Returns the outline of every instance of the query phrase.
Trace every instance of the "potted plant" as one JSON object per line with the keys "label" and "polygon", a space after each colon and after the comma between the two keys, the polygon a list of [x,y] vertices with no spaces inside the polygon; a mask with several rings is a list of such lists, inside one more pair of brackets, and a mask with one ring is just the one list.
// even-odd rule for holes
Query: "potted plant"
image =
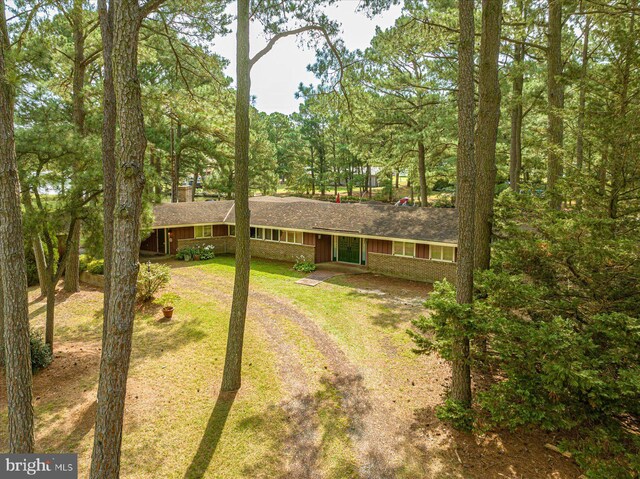
{"label": "potted plant", "polygon": [[193,260],[196,261],[200,261],[201,257],[201,251],[199,247],[195,247],[193,251]]}
{"label": "potted plant", "polygon": [[165,319],[171,319],[174,311],[174,307],[172,303],[170,302],[166,302],[163,307],[162,309],[163,313]]}
{"label": "potted plant", "polygon": [[173,315],[174,309],[174,305],[175,301],[180,297],[172,293],[166,293],[159,298],[153,301],[157,304],[162,305],[163,315],[165,319],[171,319]]}

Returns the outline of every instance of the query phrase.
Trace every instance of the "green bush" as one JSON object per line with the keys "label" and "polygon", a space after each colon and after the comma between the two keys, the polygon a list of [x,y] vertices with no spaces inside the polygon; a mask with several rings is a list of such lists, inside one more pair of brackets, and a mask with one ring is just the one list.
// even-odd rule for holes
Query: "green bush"
{"label": "green bush", "polygon": [[79,264],[80,272],[83,272],[88,270],[88,266],[93,260],[92,256],[85,254],[83,254],[79,256]]}
{"label": "green bush", "polygon": [[90,273],[99,275],[103,275],[104,273],[104,260],[100,259],[99,260],[95,260],[91,261],[87,264],[87,271]]}
{"label": "green bush", "polygon": [[[454,287],[445,283],[437,284],[427,303],[431,315],[413,322],[415,329],[410,332],[420,353],[436,350],[447,360],[453,359],[452,343],[457,330],[451,324],[464,324],[464,333],[471,341],[471,368],[481,359],[499,378],[477,394],[476,401],[483,414],[483,426],[514,429],[533,425],[545,430],[565,431],[570,439],[562,447],[572,452],[589,478],[637,477],[640,464],[640,440],[627,425],[640,416],[640,290],[639,231],[618,220],[596,217],[580,212],[549,211],[545,202],[532,196],[518,197],[507,191],[502,193],[496,205],[496,228],[501,237],[492,246],[492,270],[476,273],[474,306],[456,304]],[[441,417],[465,428],[456,408],[447,403],[441,409]],[[477,339],[487,339],[487,353],[475,348]]]}
{"label": "green bush", "polygon": [[50,347],[45,342],[41,334],[33,331],[30,334],[31,358],[32,369],[34,372],[45,368],[53,361],[53,355]]}
{"label": "green bush", "polygon": [[468,408],[456,401],[449,398],[443,404],[436,407],[436,417],[443,422],[451,424],[456,429],[469,432],[473,430],[475,418],[473,409]]}
{"label": "green bush", "polygon": [[184,247],[177,250],[176,255],[176,259],[187,261],[189,261],[193,258],[194,252],[194,248],[190,247]]}
{"label": "green bush", "polygon": [[146,265],[142,265],[138,273],[137,286],[137,296],[139,301],[145,302],[151,300],[156,292],[170,282],[170,268],[165,265],[154,263],[147,263]]}
{"label": "green bush", "polygon": [[306,259],[302,254],[301,256],[296,257],[296,261],[293,267],[294,270],[305,273],[308,273],[316,270],[316,266],[313,262]]}
{"label": "green bush", "polygon": [[197,247],[196,252],[195,254],[199,255],[201,261],[202,260],[206,260],[213,259],[215,256],[214,252],[215,248],[213,245],[201,245]]}
{"label": "green bush", "polygon": [[215,256],[214,252],[215,248],[213,245],[207,245],[203,244],[201,245],[197,245],[185,247],[179,249],[176,254],[176,259],[180,259],[182,260],[189,261],[195,258],[195,256],[198,256],[200,260],[206,260],[213,259]]}

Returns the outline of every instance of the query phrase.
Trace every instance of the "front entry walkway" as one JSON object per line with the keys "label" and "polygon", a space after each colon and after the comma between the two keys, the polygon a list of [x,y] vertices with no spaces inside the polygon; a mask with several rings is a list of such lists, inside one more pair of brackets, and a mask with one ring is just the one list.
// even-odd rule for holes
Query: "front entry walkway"
{"label": "front entry walkway", "polygon": [[318,269],[295,283],[310,286],[315,286],[335,276],[349,274],[362,274],[368,272],[365,267],[356,265],[338,264],[334,262],[329,263],[322,263],[316,266]]}
{"label": "front entry walkway", "polygon": [[343,273],[335,271],[323,270],[317,270],[312,272],[306,277],[296,281],[296,283],[313,287],[321,283],[326,280]]}

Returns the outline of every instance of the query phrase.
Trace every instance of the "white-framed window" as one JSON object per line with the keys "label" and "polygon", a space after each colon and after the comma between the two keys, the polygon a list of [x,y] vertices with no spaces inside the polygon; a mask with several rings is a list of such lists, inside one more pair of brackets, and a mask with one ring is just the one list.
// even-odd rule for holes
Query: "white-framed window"
{"label": "white-framed window", "polygon": [[455,247],[444,246],[430,245],[430,259],[436,261],[455,262]]}
{"label": "white-framed window", "polygon": [[250,238],[260,240],[264,239],[264,230],[263,228],[255,227],[250,227]]}
{"label": "white-framed window", "polygon": [[203,225],[199,226],[195,226],[194,229],[194,237],[197,238],[211,238],[212,236],[212,225]]}
{"label": "white-framed window", "polygon": [[299,231],[285,230],[280,230],[280,241],[295,244],[303,244],[303,232]]}
{"label": "white-framed window", "polygon": [[265,228],[264,231],[264,239],[267,241],[276,241],[276,242],[280,240],[280,230],[276,229]]}
{"label": "white-framed window", "polygon": [[397,256],[415,257],[415,253],[416,247],[415,243],[411,242],[407,242],[393,241],[393,254]]}
{"label": "white-framed window", "polygon": [[229,225],[228,228],[228,232],[229,236],[235,237],[236,233],[236,230],[235,225]]}

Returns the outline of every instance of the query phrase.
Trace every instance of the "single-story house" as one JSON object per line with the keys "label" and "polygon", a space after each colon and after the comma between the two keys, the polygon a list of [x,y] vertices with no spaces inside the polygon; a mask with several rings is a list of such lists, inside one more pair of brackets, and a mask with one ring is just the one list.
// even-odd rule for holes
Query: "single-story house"
{"label": "single-story house", "polygon": [[[457,246],[457,211],[451,208],[398,207],[386,205],[336,203],[293,197],[267,197],[250,198],[251,222],[251,256],[294,262],[299,255],[317,263],[334,262],[358,265],[378,273],[414,280],[432,282],[445,278],[454,281],[456,272]],[[158,204],[154,208],[154,220],[152,234],[142,242],[141,250],[148,253],[174,254],[181,248],[192,245],[210,244],[215,246],[216,253],[235,253],[235,215],[234,200]]]}

